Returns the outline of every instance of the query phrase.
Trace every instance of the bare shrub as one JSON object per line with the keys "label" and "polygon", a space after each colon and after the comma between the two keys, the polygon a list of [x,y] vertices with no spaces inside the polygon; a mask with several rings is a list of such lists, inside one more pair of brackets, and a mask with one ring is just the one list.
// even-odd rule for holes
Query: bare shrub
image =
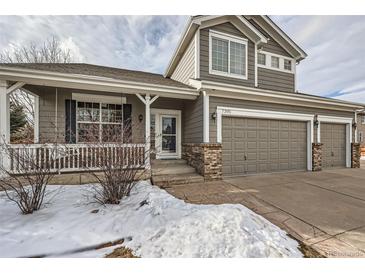
{"label": "bare shrub", "polygon": [[[144,145],[132,143],[132,129],[131,121],[124,121],[124,124],[102,125],[101,129],[99,125],[91,124],[84,127],[79,133],[79,141],[80,139],[80,133],[87,147],[89,157],[85,159],[83,164],[93,177],[97,180],[98,184],[93,187],[94,199],[101,204],[119,204],[122,198],[128,196],[138,180],[140,180],[146,173],[145,164],[147,156],[150,152],[145,149]],[[138,127],[134,125],[133,130],[137,130]]]}
{"label": "bare shrub", "polygon": [[[38,145],[36,149],[31,148],[29,144],[10,145],[3,142],[0,145],[0,154],[2,158],[0,162],[0,190],[3,190],[9,200],[17,204],[17,205],[23,214],[30,214],[40,209],[44,201],[47,186],[50,182],[54,175],[51,169],[55,153],[57,149],[57,145],[52,146],[46,145]],[[3,162],[6,158],[11,159],[10,166],[7,167]]]}

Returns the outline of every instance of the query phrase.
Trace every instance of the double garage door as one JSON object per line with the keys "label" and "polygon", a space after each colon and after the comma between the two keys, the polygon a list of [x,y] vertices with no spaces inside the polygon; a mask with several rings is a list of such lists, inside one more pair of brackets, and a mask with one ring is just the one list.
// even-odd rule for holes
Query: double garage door
{"label": "double garage door", "polygon": [[260,173],[267,173],[292,170],[307,170],[307,123],[299,121],[290,121],[248,118],[224,117],[223,122],[222,140],[223,176],[236,176]]}
{"label": "double garage door", "polygon": [[[292,171],[307,170],[307,122],[297,121],[245,118],[233,117],[223,117],[222,134],[222,138],[223,176],[238,176],[261,173],[268,173],[284,171]],[[322,154],[323,168],[336,167],[344,167],[346,163],[346,125],[321,123],[321,140],[323,144],[323,150]]]}

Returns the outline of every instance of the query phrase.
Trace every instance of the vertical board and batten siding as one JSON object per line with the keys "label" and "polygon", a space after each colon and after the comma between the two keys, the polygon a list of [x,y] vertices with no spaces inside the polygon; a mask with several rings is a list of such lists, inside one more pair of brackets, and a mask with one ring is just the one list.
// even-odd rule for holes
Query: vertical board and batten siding
{"label": "vertical board and batten siding", "polygon": [[185,84],[189,84],[189,79],[195,77],[195,38],[193,38],[190,43],[188,47],[185,51],[183,55],[171,76],[171,79],[181,82]]}
{"label": "vertical board and batten siding", "polygon": [[[254,43],[250,40],[236,28],[230,23],[224,23],[209,28],[205,28],[200,30],[200,79],[213,81],[244,86],[249,87],[254,87],[255,83],[255,54]],[[210,74],[209,73],[209,30],[211,29],[220,32],[225,33],[239,37],[244,38],[248,40],[248,78],[247,80],[228,77]]]}
{"label": "vertical board and batten siding", "polygon": [[[351,118],[355,115],[353,113],[340,111],[322,109],[316,108],[312,108],[299,106],[295,106],[280,104],[269,103],[254,101],[239,100],[235,99],[225,98],[210,96],[209,112],[210,118],[212,114],[216,111],[217,106],[227,107],[231,107],[249,109],[268,110],[273,111],[294,113],[315,114],[331,116],[343,117],[347,117]],[[216,121],[210,119],[210,142],[217,142],[217,126]],[[290,116],[288,116],[288,120],[290,120]],[[316,137],[313,139],[316,140]]]}
{"label": "vertical board and batten siding", "polygon": [[199,96],[199,98],[193,101],[186,101],[184,110],[183,115],[183,124],[184,126],[182,132],[183,139],[183,143],[203,143],[203,96]]}

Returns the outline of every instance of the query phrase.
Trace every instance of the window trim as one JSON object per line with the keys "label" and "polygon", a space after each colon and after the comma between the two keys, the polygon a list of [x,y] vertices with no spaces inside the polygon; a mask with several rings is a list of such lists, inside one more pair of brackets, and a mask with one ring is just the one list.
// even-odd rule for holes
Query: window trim
{"label": "window trim", "polygon": [[[267,55],[265,53],[259,52],[257,54],[257,65],[259,65],[266,66],[267,62]],[[259,61],[259,56],[260,54],[264,56],[264,60],[265,62],[264,63],[266,64],[260,64]]]}
{"label": "window trim", "polygon": [[[96,125],[96,123],[99,127],[99,142],[100,142],[104,143],[102,139],[102,129],[103,125],[121,125],[123,128],[124,116],[123,109],[123,105],[127,103],[126,102],[115,104],[117,103],[113,103],[102,101],[95,102],[97,101],[93,99],[90,100],[93,102],[89,102],[88,99],[81,101],[75,100],[76,102],[76,144],[83,144],[87,142],[79,142],[79,124],[92,124]],[[91,121],[82,121],[78,120],[78,104],[79,102],[84,103],[98,103],[99,105],[99,120],[95,122]],[[117,122],[103,122],[102,119],[102,104],[108,104],[121,105],[122,107],[122,121],[121,123]],[[123,135],[123,130],[122,133]]]}
{"label": "window trim", "polygon": [[[212,30],[209,30],[209,50],[208,48],[209,54],[209,74],[227,77],[240,79],[247,80],[248,78],[248,40],[244,38],[224,33]],[[212,39],[214,38],[226,40],[228,41],[228,72],[224,72],[215,70],[212,67]],[[246,48],[245,53],[245,75],[241,75],[232,73],[230,73],[230,41],[238,43],[243,44],[244,44]]]}
{"label": "window trim", "polygon": [[[258,50],[257,54],[258,53],[265,54],[266,58],[266,65],[259,64],[257,61],[257,67],[274,70],[277,71],[288,73],[295,74],[295,60],[292,58],[285,56],[261,50]],[[279,68],[272,67],[271,64],[271,57],[278,57],[279,59]],[[291,70],[286,70],[284,67],[284,59],[288,60],[292,62]]]}

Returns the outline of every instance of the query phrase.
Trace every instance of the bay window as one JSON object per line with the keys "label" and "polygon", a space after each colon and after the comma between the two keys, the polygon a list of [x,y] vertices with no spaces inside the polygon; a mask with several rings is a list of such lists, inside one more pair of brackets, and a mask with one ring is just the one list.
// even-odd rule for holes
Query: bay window
{"label": "bay window", "polygon": [[210,55],[210,74],[220,75],[245,79],[247,79],[247,40],[242,38],[220,33],[214,31],[210,31],[210,47],[209,51]]}

